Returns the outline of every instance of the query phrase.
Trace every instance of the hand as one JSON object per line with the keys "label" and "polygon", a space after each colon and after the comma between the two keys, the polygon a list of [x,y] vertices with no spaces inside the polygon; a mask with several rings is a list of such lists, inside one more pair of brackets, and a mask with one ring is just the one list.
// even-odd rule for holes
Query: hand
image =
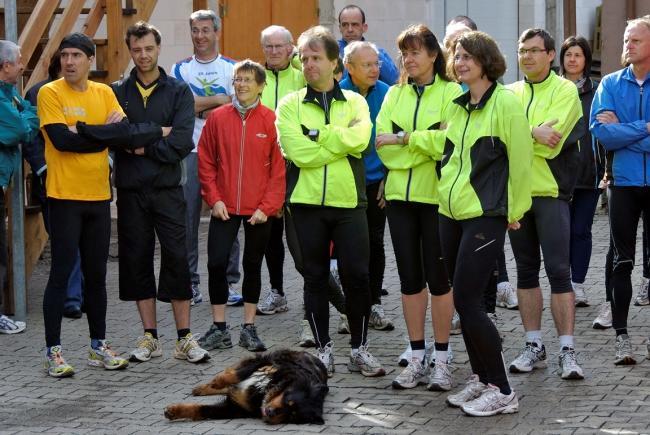
{"label": "hand", "polygon": [[378,205],[380,209],[384,209],[386,205],[386,202],[384,194],[385,183],[385,179],[382,179],[379,185],[376,200],[378,201]]}
{"label": "hand", "polygon": [[557,118],[552,120],[544,123],[538,127],[534,128],[532,132],[535,139],[538,143],[546,145],[553,148],[558,145],[563,135],[552,127],[559,122]]}
{"label": "hand", "polygon": [[355,118],[356,119],[352,119],[348,125],[348,127],[352,127],[360,123],[360,120]]}
{"label": "hand", "polygon": [[73,133],[78,134],[78,132],[76,128],[76,125],[70,125],[72,126],[68,126],[69,131]]}
{"label": "hand", "polygon": [[251,217],[247,222],[253,225],[260,223],[264,223],[267,221],[267,217],[265,213],[258,209],[257,208]]}
{"label": "hand", "polygon": [[123,114],[117,111],[114,110],[109,113],[105,122],[105,124],[109,124],[121,122],[123,118]]}
{"label": "hand", "polygon": [[375,145],[377,149],[378,149],[383,146],[388,145],[398,145],[400,144],[400,140],[398,139],[396,134],[381,134],[376,136],[376,140]]}
{"label": "hand", "polygon": [[228,212],[225,205],[223,201],[217,201],[213,206],[211,212],[211,216],[215,217],[224,221],[226,221],[230,219]]}
{"label": "hand", "polygon": [[277,218],[282,218],[284,215],[284,207],[281,207],[278,211],[275,216]]}
{"label": "hand", "polygon": [[144,147],[140,147],[133,150],[133,154],[137,155],[142,156],[145,154],[145,149]]}
{"label": "hand", "polygon": [[614,111],[604,111],[599,113],[596,116],[597,121],[603,124],[612,124],[619,123],[619,121]]}
{"label": "hand", "polygon": [[515,231],[520,229],[521,227],[521,225],[519,221],[514,221],[516,222],[509,223],[508,226],[508,230],[512,230]]}
{"label": "hand", "polygon": [[172,127],[167,127],[163,126],[161,127],[162,131],[162,137],[166,137],[171,133],[172,129]]}
{"label": "hand", "polygon": [[445,122],[441,122],[439,128],[439,130],[446,130],[447,126],[447,123]]}

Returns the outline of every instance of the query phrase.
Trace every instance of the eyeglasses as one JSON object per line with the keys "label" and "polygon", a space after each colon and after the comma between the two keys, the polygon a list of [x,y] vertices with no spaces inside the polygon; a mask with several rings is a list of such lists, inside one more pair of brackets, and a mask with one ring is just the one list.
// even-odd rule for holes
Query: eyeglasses
{"label": "eyeglasses", "polygon": [[373,69],[371,68],[376,68],[380,69],[383,63],[382,61],[378,61],[374,62],[370,62],[357,64],[362,68],[368,70]]}
{"label": "eyeglasses", "polygon": [[536,55],[543,52],[548,52],[548,50],[535,47],[533,48],[527,49],[521,48],[517,51],[520,56],[524,56],[529,53],[533,55]]}
{"label": "eyeglasses", "polygon": [[249,85],[256,81],[252,78],[248,77],[243,78],[241,77],[237,77],[233,79],[233,84],[240,84]]}
{"label": "eyeglasses", "polygon": [[272,52],[281,50],[287,46],[289,44],[270,45],[271,44],[267,45],[263,45],[264,52],[265,51]]}
{"label": "eyeglasses", "polygon": [[472,55],[468,54],[465,54],[461,55],[455,55],[453,58],[454,62],[459,62],[462,60],[463,62],[467,62],[473,60],[474,58]]}

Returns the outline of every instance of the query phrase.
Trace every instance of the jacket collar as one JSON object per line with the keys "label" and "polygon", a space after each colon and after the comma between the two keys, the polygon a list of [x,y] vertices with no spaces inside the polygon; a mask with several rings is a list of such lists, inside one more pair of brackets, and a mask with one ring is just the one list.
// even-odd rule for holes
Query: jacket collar
{"label": "jacket collar", "polygon": [[[637,83],[637,79],[632,70],[632,66],[628,64],[628,66],[624,68],[622,75],[623,78],[634,83]],[[644,80],[644,84],[647,80],[648,82],[649,73]]]}
{"label": "jacket collar", "polygon": [[293,68],[291,64],[291,62],[290,60],[286,68],[280,69],[274,69],[267,66],[265,62],[265,70],[268,72],[270,72],[276,75],[280,75],[285,72],[289,70],[289,68]]}
{"label": "jacket collar", "polygon": [[[486,91],[483,95],[478,103],[471,110],[481,109],[485,106],[497,87],[499,83],[495,81]],[[470,103],[471,96],[469,90],[453,100],[455,104],[458,104],[466,109]]]}
{"label": "jacket collar", "polygon": [[[332,93],[332,99],[339,101],[347,101],[339,85],[338,81],[334,80],[334,88],[327,93]],[[315,91],[309,84],[306,87],[307,91],[303,100],[304,103],[311,102],[318,102],[317,95],[321,94],[323,93]]]}
{"label": "jacket collar", "polygon": [[[161,84],[165,83],[168,79],[168,77],[165,71],[162,67],[158,66],[158,68],[160,75],[158,79],[157,80],[159,84]],[[129,77],[135,83],[137,79],[137,70],[135,66],[130,72]]]}
{"label": "jacket collar", "polygon": [[527,78],[524,78],[524,81],[528,84],[535,87],[536,88],[542,88],[542,89],[547,87],[556,80],[557,76],[557,75],[553,69],[551,69],[548,74],[542,81],[533,83],[534,82],[530,82]]}
{"label": "jacket collar", "polygon": [[[353,91],[360,94],[360,92],[358,87],[353,81],[351,76],[348,76],[347,80],[349,81],[352,92]],[[366,98],[372,93],[376,86],[377,85],[373,85],[368,88],[367,93],[364,98]]]}
{"label": "jacket collar", "polygon": [[[413,79],[409,77],[407,81],[407,82],[413,89],[416,93],[416,94],[420,94],[419,90],[420,86],[416,84],[414,80]],[[434,84],[436,80],[437,75],[435,72],[430,83],[428,83],[421,87],[423,88],[422,95],[426,90],[426,89]]]}

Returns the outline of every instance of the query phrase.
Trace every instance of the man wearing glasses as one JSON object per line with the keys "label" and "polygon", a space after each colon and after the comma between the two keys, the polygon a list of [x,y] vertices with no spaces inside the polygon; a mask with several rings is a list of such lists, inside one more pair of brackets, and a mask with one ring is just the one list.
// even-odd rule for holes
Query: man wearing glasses
{"label": "man wearing glasses", "polygon": [[375,129],[376,119],[389,86],[379,79],[382,63],[379,59],[379,51],[375,44],[365,41],[353,41],[345,47],[343,62],[349,74],[340,84],[341,89],[346,89],[354,91],[364,96],[369,107],[373,127],[368,148],[364,151],[363,158],[365,168],[366,192],[368,203],[366,214],[368,223],[370,247],[369,268],[369,278],[371,301],[372,305],[369,320],[369,326],[378,330],[394,330],[394,325],[386,316],[381,303],[381,294],[385,265],[384,236],[386,217],[385,211],[384,186],[385,168],[378,157],[375,145]]}
{"label": "man wearing glasses", "polygon": [[[347,45],[355,41],[365,41],[363,35],[368,29],[365,13],[361,8],[355,5],[347,5],[339,13],[338,19],[339,23],[339,29],[343,39],[338,40],[339,48],[339,56],[344,58],[344,50]],[[378,56],[380,63],[380,69],[379,80],[389,85],[395,84],[399,77],[398,69],[388,53],[383,49],[377,47]],[[348,78],[348,71],[344,71],[343,79]]]}
{"label": "man wearing glasses", "polygon": [[516,373],[527,372],[547,366],[546,350],[542,342],[541,322],[543,302],[539,281],[540,259],[540,246],[544,256],[544,262],[551,289],[551,310],[560,341],[559,364],[562,379],[584,379],[583,372],[576,359],[573,336],[575,317],[574,294],[571,283],[569,256],[570,215],[569,204],[576,179],[576,168],[579,156],[577,144],[582,118],[582,110],[576,87],[573,83],[558,76],[550,69],[555,56],[554,40],[546,30],[534,28],[524,31],[519,39],[518,52],[519,66],[525,78],[508,86],[520,99],[528,118],[534,143],[534,151],[531,180],[532,207],[520,221],[521,230],[510,232],[510,240],[517,265],[519,309],[526,334],[526,343],[522,353],[509,365],[510,372]]}

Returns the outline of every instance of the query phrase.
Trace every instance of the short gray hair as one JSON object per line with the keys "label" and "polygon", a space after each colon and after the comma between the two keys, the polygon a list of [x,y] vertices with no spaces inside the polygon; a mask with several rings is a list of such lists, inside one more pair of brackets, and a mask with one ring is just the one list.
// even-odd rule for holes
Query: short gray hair
{"label": "short gray hair", "polygon": [[262,30],[261,35],[261,43],[264,44],[264,40],[268,37],[275,34],[281,34],[285,38],[287,43],[293,44],[293,37],[290,31],[282,26],[276,25],[272,25]]}
{"label": "short gray hair", "polygon": [[379,56],[379,51],[377,47],[374,43],[367,41],[353,41],[347,45],[344,49],[343,64],[350,64],[351,58],[355,53],[361,49],[365,48],[369,48],[373,50]]}
{"label": "short gray hair", "polygon": [[221,26],[221,22],[219,18],[214,11],[210,10],[198,10],[193,12],[190,16],[189,23],[191,28],[193,21],[200,20],[211,20],[213,23],[213,27],[215,31],[219,30]]}
{"label": "short gray hair", "polygon": [[6,62],[14,64],[18,59],[20,48],[17,44],[11,41],[5,40],[0,40],[0,66]]}

